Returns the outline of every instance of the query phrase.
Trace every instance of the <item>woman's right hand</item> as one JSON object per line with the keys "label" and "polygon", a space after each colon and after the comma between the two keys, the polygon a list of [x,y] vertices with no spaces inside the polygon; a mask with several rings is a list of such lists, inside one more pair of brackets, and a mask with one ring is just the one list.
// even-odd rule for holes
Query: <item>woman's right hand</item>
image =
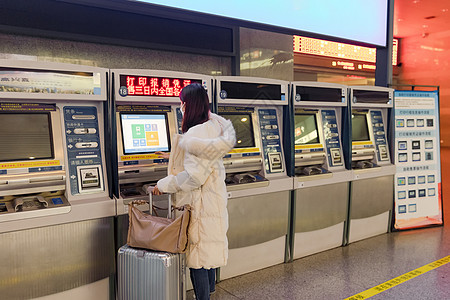
{"label": "woman's right hand", "polygon": [[155,186],[152,192],[153,195],[162,195],[163,193],[159,190],[157,186]]}
{"label": "woman's right hand", "polygon": [[170,153],[168,153],[160,151],[156,151],[155,154],[160,156],[159,157],[159,158],[168,159],[169,159]]}

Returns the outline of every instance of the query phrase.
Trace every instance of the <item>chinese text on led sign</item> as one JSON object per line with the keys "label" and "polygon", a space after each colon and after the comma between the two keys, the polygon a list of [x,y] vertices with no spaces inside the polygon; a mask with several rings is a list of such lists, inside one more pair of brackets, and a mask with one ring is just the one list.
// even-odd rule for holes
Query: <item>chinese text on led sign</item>
{"label": "chinese text on led sign", "polygon": [[178,97],[183,87],[195,82],[197,83],[201,83],[201,80],[190,79],[176,78],[158,77],[142,76],[120,75],[120,82],[121,86],[126,86],[128,91],[128,95],[133,96],[151,96],[174,97]]}

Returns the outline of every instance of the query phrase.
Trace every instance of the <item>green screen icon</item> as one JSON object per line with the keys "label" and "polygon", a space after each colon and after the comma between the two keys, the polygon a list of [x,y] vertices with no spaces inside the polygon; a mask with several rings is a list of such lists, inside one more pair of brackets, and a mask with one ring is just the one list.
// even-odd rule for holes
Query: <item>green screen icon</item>
{"label": "green screen icon", "polygon": [[133,124],[132,127],[132,133],[133,139],[138,139],[145,138],[145,134],[144,125],[142,124]]}

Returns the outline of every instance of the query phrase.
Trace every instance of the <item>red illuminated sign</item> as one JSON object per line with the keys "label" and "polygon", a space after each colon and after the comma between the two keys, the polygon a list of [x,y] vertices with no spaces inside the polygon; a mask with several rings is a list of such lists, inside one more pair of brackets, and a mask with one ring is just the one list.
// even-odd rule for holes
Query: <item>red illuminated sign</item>
{"label": "red illuminated sign", "polygon": [[182,88],[192,83],[202,83],[202,81],[198,79],[173,78],[163,77],[144,76],[124,75],[120,75],[120,87],[126,87],[127,91],[127,95],[132,96],[147,96],[170,97],[179,97]]}

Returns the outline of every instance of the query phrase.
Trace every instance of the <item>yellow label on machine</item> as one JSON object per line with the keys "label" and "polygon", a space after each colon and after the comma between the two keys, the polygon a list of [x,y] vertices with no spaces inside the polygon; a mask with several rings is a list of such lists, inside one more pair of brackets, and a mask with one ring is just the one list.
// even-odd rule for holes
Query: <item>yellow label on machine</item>
{"label": "yellow label on machine", "polygon": [[372,145],[372,142],[370,141],[356,141],[351,143],[353,144],[351,145]]}
{"label": "yellow label on machine", "polygon": [[313,144],[309,145],[295,145],[295,149],[297,150],[302,149],[306,149],[319,148],[323,148],[323,145],[321,144]]}
{"label": "yellow label on machine", "polygon": [[125,155],[120,157],[121,161],[125,161],[142,160],[157,159],[161,159],[160,155],[156,154],[146,154],[142,155]]}
{"label": "yellow label on machine", "polygon": [[260,152],[260,149],[258,148],[237,148],[239,149],[234,149],[227,153],[230,153],[228,154],[243,153],[251,153]]}
{"label": "yellow label on machine", "polygon": [[57,160],[50,160],[48,161],[32,161],[26,162],[6,163],[0,163],[0,169],[6,169],[25,168],[38,167],[59,166],[61,161]]}

